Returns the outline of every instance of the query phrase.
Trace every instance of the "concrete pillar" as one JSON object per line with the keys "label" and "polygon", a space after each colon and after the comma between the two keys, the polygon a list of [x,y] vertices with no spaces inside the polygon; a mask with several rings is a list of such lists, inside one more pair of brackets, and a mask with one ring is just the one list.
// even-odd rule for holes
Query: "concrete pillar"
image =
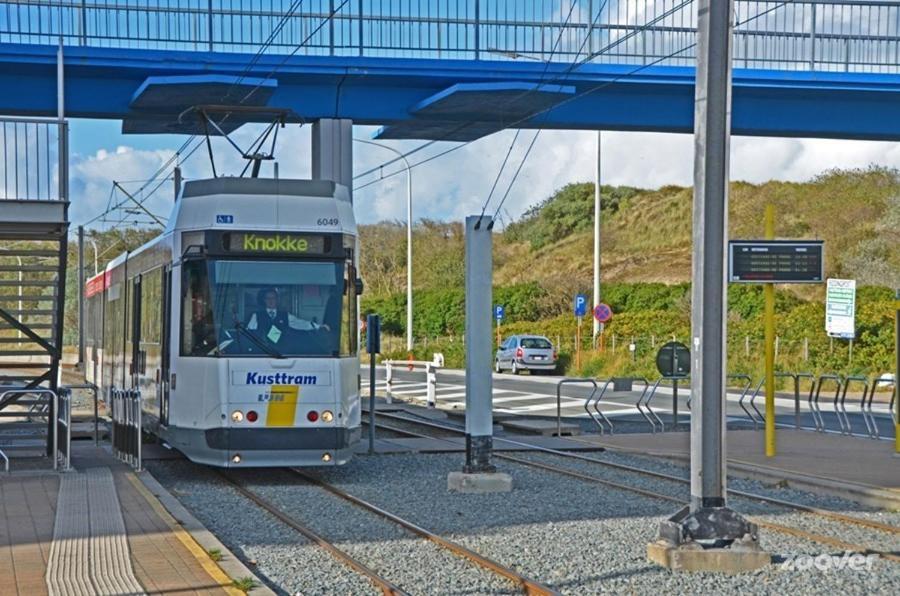
{"label": "concrete pillar", "polygon": [[320,119],[312,125],[312,180],[330,180],[347,187],[352,196],[353,177],[352,120],[346,119]]}
{"label": "concrete pillar", "polygon": [[495,492],[511,490],[512,481],[508,474],[497,473],[492,461],[492,363],[493,359],[492,324],[492,243],[491,218],[486,216],[469,216],[465,220],[466,357],[466,462],[462,472],[451,472],[448,478],[448,489],[463,492]]}

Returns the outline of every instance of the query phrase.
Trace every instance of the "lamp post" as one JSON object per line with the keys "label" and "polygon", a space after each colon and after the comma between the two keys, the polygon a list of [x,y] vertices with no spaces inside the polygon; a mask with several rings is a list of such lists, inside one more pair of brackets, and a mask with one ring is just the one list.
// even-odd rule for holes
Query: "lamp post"
{"label": "lamp post", "polygon": [[389,146],[371,141],[362,139],[353,139],[361,143],[375,146],[390,151],[399,157],[405,164],[407,175],[407,305],[407,322],[406,326],[407,334],[407,351],[412,353],[413,347],[413,305],[412,282],[412,228],[413,224],[412,215],[412,184],[410,164],[404,155],[399,151]]}

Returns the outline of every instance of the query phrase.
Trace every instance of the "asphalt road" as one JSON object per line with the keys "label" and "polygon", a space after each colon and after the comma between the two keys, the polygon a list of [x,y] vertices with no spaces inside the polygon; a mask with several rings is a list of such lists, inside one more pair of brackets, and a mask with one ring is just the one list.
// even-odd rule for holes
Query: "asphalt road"
{"label": "asphalt road", "polygon": [[[564,377],[500,374],[493,374],[493,403],[495,415],[517,414],[525,416],[555,418],[557,409],[557,384]],[[614,391],[611,384],[600,402],[601,411],[613,422],[631,422],[619,428],[635,431],[649,431],[650,427],[635,406],[644,388],[642,383],[635,380],[632,391]],[[679,426],[690,421],[688,403],[690,392],[683,380],[679,386],[677,401],[673,399],[671,382],[659,387],[650,401],[650,406],[668,429],[673,421],[673,409],[677,403]],[[446,369],[437,373],[436,400],[440,408],[465,409],[465,372]],[[394,367],[391,393],[399,399],[426,400],[427,388],[424,370],[418,369],[411,372],[405,367]],[[564,384],[561,389],[560,410],[564,418],[588,418],[583,406],[594,388],[590,383]],[[752,428],[754,423],[740,405],[742,386],[728,390],[727,415],[729,425]],[[834,388],[827,386],[822,389],[819,404],[827,432],[840,432],[840,421],[834,406]],[[795,402],[793,394],[779,393],[775,396],[776,424],[786,427],[795,427]],[[848,394],[845,405],[848,421],[854,435],[869,436],[859,404],[859,397],[853,398]],[[893,440],[894,428],[886,402],[873,404],[873,420],[882,438]],[[815,429],[815,419],[808,403],[808,394],[801,391],[799,421],[802,428]],[[378,367],[377,374],[379,392],[386,389],[384,367]],[[756,388],[754,384],[744,397],[744,407],[756,416],[749,400]],[[760,412],[764,412],[764,397],[761,390],[753,402]],[[368,392],[368,370],[363,373],[363,393]],[[598,393],[604,383],[598,382]]]}

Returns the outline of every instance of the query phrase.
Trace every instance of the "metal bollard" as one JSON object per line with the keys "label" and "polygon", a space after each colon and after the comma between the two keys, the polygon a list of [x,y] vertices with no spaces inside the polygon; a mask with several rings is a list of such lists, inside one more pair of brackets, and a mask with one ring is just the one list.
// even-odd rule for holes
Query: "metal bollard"
{"label": "metal bollard", "polygon": [[426,363],[426,370],[427,398],[427,404],[429,408],[435,408],[436,402],[436,386],[437,380],[435,366],[433,363]]}
{"label": "metal bollard", "polygon": [[392,362],[387,360],[386,365],[386,403],[392,403],[393,374]]}

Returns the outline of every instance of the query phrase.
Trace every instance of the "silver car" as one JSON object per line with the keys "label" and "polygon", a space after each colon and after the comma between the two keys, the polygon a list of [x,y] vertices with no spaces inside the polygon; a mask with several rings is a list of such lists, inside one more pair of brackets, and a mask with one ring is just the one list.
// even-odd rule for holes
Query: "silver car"
{"label": "silver car", "polygon": [[499,373],[505,370],[510,370],[514,375],[523,370],[528,370],[535,373],[540,372],[552,373],[557,367],[557,352],[548,338],[542,336],[532,335],[518,335],[507,338],[500,346],[495,355],[495,371]]}

